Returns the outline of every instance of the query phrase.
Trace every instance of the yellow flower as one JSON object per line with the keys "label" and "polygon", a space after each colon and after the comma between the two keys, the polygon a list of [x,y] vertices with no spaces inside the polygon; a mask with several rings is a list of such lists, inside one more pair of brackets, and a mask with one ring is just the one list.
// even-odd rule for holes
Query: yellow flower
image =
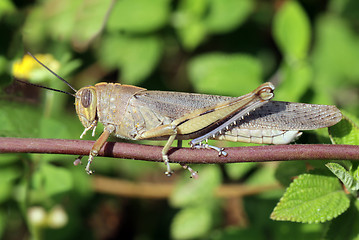
{"label": "yellow flower", "polygon": [[[31,79],[37,81],[43,78],[42,74],[39,75],[39,70],[40,72],[44,71],[48,71],[46,69],[37,62],[30,55],[26,54],[23,58],[23,59],[17,61],[13,64],[12,71],[13,76],[20,79]],[[49,54],[38,54],[34,56],[38,59],[38,60],[51,69],[55,72],[60,68],[60,63],[56,60],[55,60],[53,56]]]}

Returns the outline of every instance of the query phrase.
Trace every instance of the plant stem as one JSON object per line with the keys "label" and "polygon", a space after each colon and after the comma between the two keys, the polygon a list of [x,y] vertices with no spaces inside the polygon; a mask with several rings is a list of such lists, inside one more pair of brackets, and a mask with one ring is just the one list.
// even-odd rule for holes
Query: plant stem
{"label": "plant stem", "polygon": [[[276,145],[237,147],[226,148],[225,150],[229,155],[226,157],[217,155],[215,151],[204,149],[199,150],[188,148],[172,148],[169,153],[170,162],[190,164],[203,164],[251,162],[285,161],[296,160],[359,160],[359,146],[349,145],[306,144],[297,144],[293,145]],[[0,153],[42,153],[55,154],[88,155],[95,141],[77,140],[47,139],[19,138],[8,138],[0,137]],[[138,144],[115,142],[107,142],[99,153],[99,156],[151,161],[162,161],[161,146],[153,146]]]}

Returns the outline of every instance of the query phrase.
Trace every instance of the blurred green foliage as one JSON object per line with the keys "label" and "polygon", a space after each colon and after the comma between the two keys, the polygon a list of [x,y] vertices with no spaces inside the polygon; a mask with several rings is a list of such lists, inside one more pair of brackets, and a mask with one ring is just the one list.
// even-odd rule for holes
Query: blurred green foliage
{"label": "blurred green foliage", "polygon": [[[0,137],[13,137],[78,139],[83,129],[74,112],[73,99],[66,95],[38,89],[13,82],[13,64],[21,60],[26,52],[49,54],[58,65],[56,73],[68,80],[76,89],[102,81],[113,81],[141,86],[153,90],[171,90],[237,96],[247,93],[264,81],[271,80],[277,85],[275,100],[325,104],[335,104],[346,111],[346,120],[331,129],[331,141],[342,144],[358,144],[358,123],[354,118],[359,115],[359,32],[359,5],[356,0],[303,1],[225,0],[47,0],[20,1],[0,0]],[[329,239],[352,239],[359,234],[355,224],[359,220],[358,204],[354,197],[344,193],[335,176],[351,186],[358,184],[358,163],[337,163],[327,165],[335,174],[331,174],[323,163],[303,162],[282,163],[276,168],[272,164],[260,165],[255,163],[220,166],[192,166],[196,170],[200,170],[200,180],[191,180],[187,172],[176,171],[175,177],[169,179],[162,176],[163,164],[147,163],[124,160],[97,158],[94,163],[96,174],[138,181],[173,183],[177,186],[167,202],[119,197],[94,192],[93,177],[87,176],[81,167],[73,167],[73,156],[29,154],[0,154],[0,237],[8,239],[62,239],[67,238],[90,239],[203,239],[317,239],[324,236]],[[232,199],[236,204],[229,204],[230,199],[217,198],[214,192],[222,183],[241,184],[260,187],[277,181],[289,188],[272,214],[273,219],[299,221],[303,224],[274,221],[268,218],[284,191],[273,191],[249,197]],[[44,69],[39,68],[28,80],[43,85],[67,91],[67,87]],[[300,141],[307,143],[328,142],[328,134],[322,130],[303,135]],[[338,205],[329,204],[332,194],[338,198]],[[315,166],[314,174],[308,174],[307,165]],[[240,143],[217,143],[223,146],[238,146]],[[315,207],[326,210],[315,216]],[[310,226],[307,222],[326,222]],[[309,192],[315,184],[315,195]],[[294,176],[300,177],[292,182]]]}

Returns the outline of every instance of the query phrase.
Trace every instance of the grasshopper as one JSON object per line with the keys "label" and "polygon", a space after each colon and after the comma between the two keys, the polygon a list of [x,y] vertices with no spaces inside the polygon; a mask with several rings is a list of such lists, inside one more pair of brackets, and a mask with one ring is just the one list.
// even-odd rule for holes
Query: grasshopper
{"label": "grasshopper", "polygon": [[[90,165],[111,134],[122,139],[138,140],[144,139],[161,140],[168,140],[162,150],[162,158],[167,168],[165,174],[169,176],[173,173],[169,164],[168,152],[174,140],[178,140],[179,144],[183,140],[192,139],[189,143],[191,147],[198,149],[204,148],[217,150],[219,155],[227,155],[223,148],[212,146],[207,144],[208,139],[265,144],[287,144],[298,138],[301,134],[300,130],[310,130],[332,126],[341,120],[343,114],[334,106],[274,101],[270,101],[273,97],[274,85],[269,82],[263,84],[248,94],[238,97],[232,97],[187,93],[160,91],[150,91],[143,88],[130,85],[124,85],[117,83],[99,83],[94,86],[84,87],[77,91],[65,80],[51,70],[32,55],[28,53],[40,64],[71,88],[76,94],[67,93],[75,97],[75,106],[78,117],[85,129],[79,138],[81,138],[91,129],[94,136],[97,123],[104,124],[104,130],[91,149],[86,169],[87,174],[93,174]],[[197,173],[187,166],[183,165],[195,178]]]}

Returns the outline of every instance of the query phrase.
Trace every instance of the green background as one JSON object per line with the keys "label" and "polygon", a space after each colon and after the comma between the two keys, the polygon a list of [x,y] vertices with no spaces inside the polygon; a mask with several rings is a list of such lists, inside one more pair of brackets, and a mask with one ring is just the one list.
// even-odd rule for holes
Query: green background
{"label": "green background", "polygon": [[[59,63],[58,74],[67,80],[77,89],[103,81],[135,85],[152,90],[164,90],[238,96],[248,93],[262,83],[269,80],[276,84],[275,100],[336,105],[354,118],[359,115],[359,3],[355,0],[302,1],[228,0],[186,0],[180,1],[158,0],[46,0],[20,1],[0,0],[0,137],[13,137],[78,139],[83,129],[74,111],[73,97],[19,84],[13,81],[12,65],[29,51],[33,54],[51,54]],[[1,154],[0,159],[0,235],[5,239],[75,239],[283,239],[316,239],[320,238],[353,239],[359,235],[358,231],[345,231],[348,221],[355,226],[359,219],[356,204],[352,204],[342,219],[328,222],[349,207],[349,201],[344,194],[336,195],[339,202],[337,211],[331,211],[324,219],[295,218],[290,220],[303,223],[272,221],[270,215],[285,190],[258,190],[265,186],[276,186],[279,180],[286,187],[294,177],[306,172],[306,162],[256,164],[252,163],[202,166],[191,166],[200,173],[200,180],[189,179],[189,173],[175,166],[175,176],[169,179],[163,175],[164,164],[96,157],[93,167],[96,171],[95,176],[87,176],[82,166],[73,167],[74,156],[27,154]],[[103,175],[117,181],[127,180],[136,183],[148,182],[150,191],[157,192],[157,182],[175,187],[172,193],[161,199],[140,198],[133,196],[101,193],[101,186],[94,187],[95,177]],[[68,91],[68,87],[45,70],[36,70],[28,81]],[[253,195],[243,197],[237,188],[235,196],[219,197],[213,191],[224,184],[253,187],[259,191]],[[320,130],[302,134],[301,143],[330,143],[327,130]],[[302,175],[291,187],[304,181],[329,184],[325,191],[336,191],[341,188],[337,181],[317,177],[313,180]],[[221,146],[239,146],[244,144],[212,142]],[[324,163],[317,163],[314,167],[326,172]],[[54,219],[64,219],[59,226]],[[146,141],[145,144],[164,144]],[[306,224],[309,222],[325,222],[318,224]],[[356,139],[349,144],[359,144]],[[85,139],[94,139],[88,134]]]}

